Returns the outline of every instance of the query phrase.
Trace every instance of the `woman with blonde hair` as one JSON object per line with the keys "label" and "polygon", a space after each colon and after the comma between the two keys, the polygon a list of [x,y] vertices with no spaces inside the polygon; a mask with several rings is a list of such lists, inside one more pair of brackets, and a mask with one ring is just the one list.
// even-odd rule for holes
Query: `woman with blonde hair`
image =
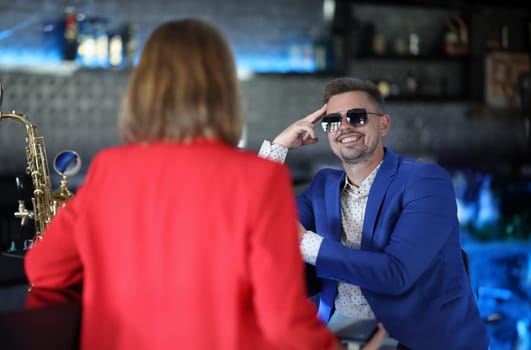
{"label": "woman with blonde hair", "polygon": [[124,144],[103,150],[93,159],[83,184],[47,226],[42,239],[26,255],[25,264],[28,280],[33,286],[28,302],[42,290],[69,290],[82,285],[81,300],[82,314],[80,340],[81,349],[254,349],[340,349],[338,341],[316,317],[316,308],[306,299],[303,275],[303,263],[299,250],[296,212],[289,173],[286,166],[259,158],[253,153],[237,149],[242,127],[238,81],[232,51],[220,31],[207,22],[195,19],[185,19],[161,24],[149,37],[128,84],[119,121],[119,128]]}

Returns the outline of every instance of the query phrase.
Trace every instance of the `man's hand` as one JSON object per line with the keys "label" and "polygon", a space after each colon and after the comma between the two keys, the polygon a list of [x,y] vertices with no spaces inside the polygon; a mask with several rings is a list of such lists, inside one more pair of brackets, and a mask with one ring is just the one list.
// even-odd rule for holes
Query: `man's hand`
{"label": "man's hand", "polygon": [[383,339],[386,335],[387,333],[382,324],[378,324],[378,328],[374,335],[371,338],[361,349],[364,350],[375,350],[379,349]]}
{"label": "man's hand", "polygon": [[297,148],[303,145],[317,143],[318,139],[315,132],[315,124],[325,115],[326,109],[326,104],[320,108],[302,119],[295,122],[284,130],[274,139],[272,143],[281,145],[289,149]]}
{"label": "man's hand", "polygon": [[298,221],[299,231],[299,243],[301,242],[306,231],[305,227],[299,222]]}

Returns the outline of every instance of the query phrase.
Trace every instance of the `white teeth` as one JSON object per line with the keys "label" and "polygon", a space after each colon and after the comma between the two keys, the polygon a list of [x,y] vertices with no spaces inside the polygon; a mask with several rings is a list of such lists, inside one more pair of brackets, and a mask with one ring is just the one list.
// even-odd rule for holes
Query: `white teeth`
{"label": "white teeth", "polygon": [[357,136],[349,136],[351,137],[346,137],[339,141],[342,143],[354,142],[358,140],[361,137]]}

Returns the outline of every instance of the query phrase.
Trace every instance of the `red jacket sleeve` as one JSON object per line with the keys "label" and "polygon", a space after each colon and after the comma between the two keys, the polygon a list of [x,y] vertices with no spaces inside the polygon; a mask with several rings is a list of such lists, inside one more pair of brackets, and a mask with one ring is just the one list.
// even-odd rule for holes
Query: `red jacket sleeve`
{"label": "red jacket sleeve", "polygon": [[80,188],[74,197],[61,207],[46,228],[43,234],[43,238],[37,241],[30,250],[26,253],[25,260],[25,270],[28,281],[34,288],[59,290],[78,287],[82,280],[83,272],[81,260],[75,248],[74,230],[74,226],[76,218],[76,207],[83,197],[82,189]]}
{"label": "red jacket sleeve", "polygon": [[[284,349],[334,349],[338,341],[316,317],[316,308],[307,298],[304,285],[304,268],[298,245],[298,228],[296,217],[295,202],[287,172],[273,172],[265,182],[265,188],[257,189],[254,211],[250,216],[255,217],[249,258],[250,274],[253,282],[255,297],[254,301],[258,316],[258,321],[267,338]],[[279,166],[278,169],[285,169]]]}

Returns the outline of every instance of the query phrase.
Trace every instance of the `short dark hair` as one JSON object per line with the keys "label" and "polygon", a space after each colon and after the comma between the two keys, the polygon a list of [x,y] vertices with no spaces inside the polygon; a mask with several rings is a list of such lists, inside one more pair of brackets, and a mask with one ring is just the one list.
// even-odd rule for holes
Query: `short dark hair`
{"label": "short dark hair", "polygon": [[328,103],[329,99],[333,96],[343,93],[353,91],[362,91],[367,93],[379,106],[383,113],[385,106],[385,104],[383,96],[377,86],[372,81],[368,80],[362,80],[358,78],[348,77],[342,77],[338,78],[335,78],[328,82],[324,89],[323,96],[323,102]]}

